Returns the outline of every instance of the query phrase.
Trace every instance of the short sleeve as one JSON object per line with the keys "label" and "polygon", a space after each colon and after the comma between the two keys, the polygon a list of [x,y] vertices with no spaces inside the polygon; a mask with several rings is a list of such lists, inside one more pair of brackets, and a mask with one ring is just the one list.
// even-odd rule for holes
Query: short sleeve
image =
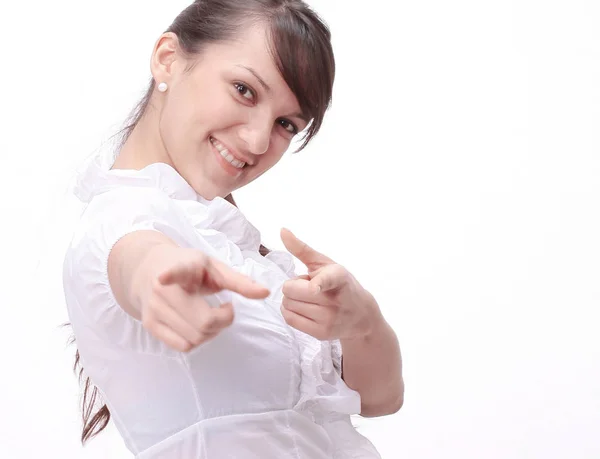
{"label": "short sleeve", "polygon": [[190,246],[189,242],[194,232],[167,195],[160,190],[140,187],[122,187],[97,195],[89,204],[81,218],[65,257],[63,269],[63,283],[69,316],[76,335],[78,327],[90,328],[115,344],[127,347],[134,345],[143,347],[145,352],[156,353],[164,353],[164,346],[148,334],[138,321],[125,312],[118,304],[114,296],[108,280],[108,258],[113,247],[124,236],[138,230],[152,230],[161,232],[181,246]]}

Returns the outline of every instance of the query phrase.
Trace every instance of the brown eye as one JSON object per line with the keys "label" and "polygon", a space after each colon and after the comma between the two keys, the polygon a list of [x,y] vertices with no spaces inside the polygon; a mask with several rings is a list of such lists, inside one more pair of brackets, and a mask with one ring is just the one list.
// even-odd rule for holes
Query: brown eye
{"label": "brown eye", "polygon": [[282,126],[285,130],[294,135],[298,133],[298,129],[297,128],[294,124],[289,121],[284,119],[280,119],[279,121],[278,119],[278,124]]}
{"label": "brown eye", "polygon": [[235,83],[234,85],[236,89],[240,95],[250,101],[253,101],[255,96],[254,95],[253,91],[245,85],[241,83]]}

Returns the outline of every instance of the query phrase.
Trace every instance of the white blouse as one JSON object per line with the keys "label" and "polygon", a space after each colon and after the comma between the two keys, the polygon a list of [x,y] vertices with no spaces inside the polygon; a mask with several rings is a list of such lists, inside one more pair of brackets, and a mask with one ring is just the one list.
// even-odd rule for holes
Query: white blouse
{"label": "white blouse", "polygon": [[[111,170],[93,160],[77,182],[76,195],[87,204],[66,254],[64,265],[64,288],[68,311],[84,369],[99,390],[128,449],[139,459],[371,459],[380,457],[373,445],[352,426],[350,415],[360,413],[360,394],[346,386],[341,377],[341,347],[339,341],[320,341],[287,325],[281,314],[282,284],[295,275],[293,257],[285,251],[273,251],[264,257],[259,254],[260,234],[235,206],[223,199],[205,200],[170,166],[158,162],[138,171]],[[263,300],[250,300],[227,290],[216,294],[218,301],[232,301],[235,313],[234,323],[210,341],[187,353],[177,352],[150,335],[138,320],[131,317],[117,304],[108,282],[107,263],[110,250],[121,237],[135,230],[156,230],[166,235],[183,247],[197,248],[271,289],[271,295]]]}

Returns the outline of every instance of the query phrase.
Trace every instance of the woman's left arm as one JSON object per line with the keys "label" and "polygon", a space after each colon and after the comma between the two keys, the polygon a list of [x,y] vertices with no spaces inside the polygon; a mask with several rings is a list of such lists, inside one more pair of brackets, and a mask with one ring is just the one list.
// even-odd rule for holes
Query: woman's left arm
{"label": "woman's left arm", "polygon": [[404,399],[404,383],[402,373],[402,363],[400,347],[396,334],[383,317],[374,299],[373,303],[365,306],[372,311],[371,317],[373,321],[367,334],[355,338],[341,339],[342,351],[342,376],[348,387],[357,391],[361,396],[361,415],[367,417],[383,416],[395,413],[402,407]]}
{"label": "woman's left arm", "polygon": [[308,274],[285,282],[283,288],[282,315],[288,324],[320,340],[332,340],[339,339],[342,346],[342,376],[346,384],[361,395],[361,415],[368,417],[381,416],[397,412],[403,404],[404,394],[401,354],[397,336],[384,318],[374,297],[343,267],[298,239],[288,230],[282,230],[281,237],[287,249],[308,267]]}

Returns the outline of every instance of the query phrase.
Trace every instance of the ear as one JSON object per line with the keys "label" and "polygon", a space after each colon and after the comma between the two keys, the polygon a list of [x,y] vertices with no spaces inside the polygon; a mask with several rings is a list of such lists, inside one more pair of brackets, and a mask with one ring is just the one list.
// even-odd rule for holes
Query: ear
{"label": "ear", "polygon": [[151,59],[150,69],[156,83],[164,82],[169,83],[172,81],[174,74],[177,70],[177,64],[180,58],[179,49],[178,38],[173,32],[168,32],[161,35],[155,44]]}

